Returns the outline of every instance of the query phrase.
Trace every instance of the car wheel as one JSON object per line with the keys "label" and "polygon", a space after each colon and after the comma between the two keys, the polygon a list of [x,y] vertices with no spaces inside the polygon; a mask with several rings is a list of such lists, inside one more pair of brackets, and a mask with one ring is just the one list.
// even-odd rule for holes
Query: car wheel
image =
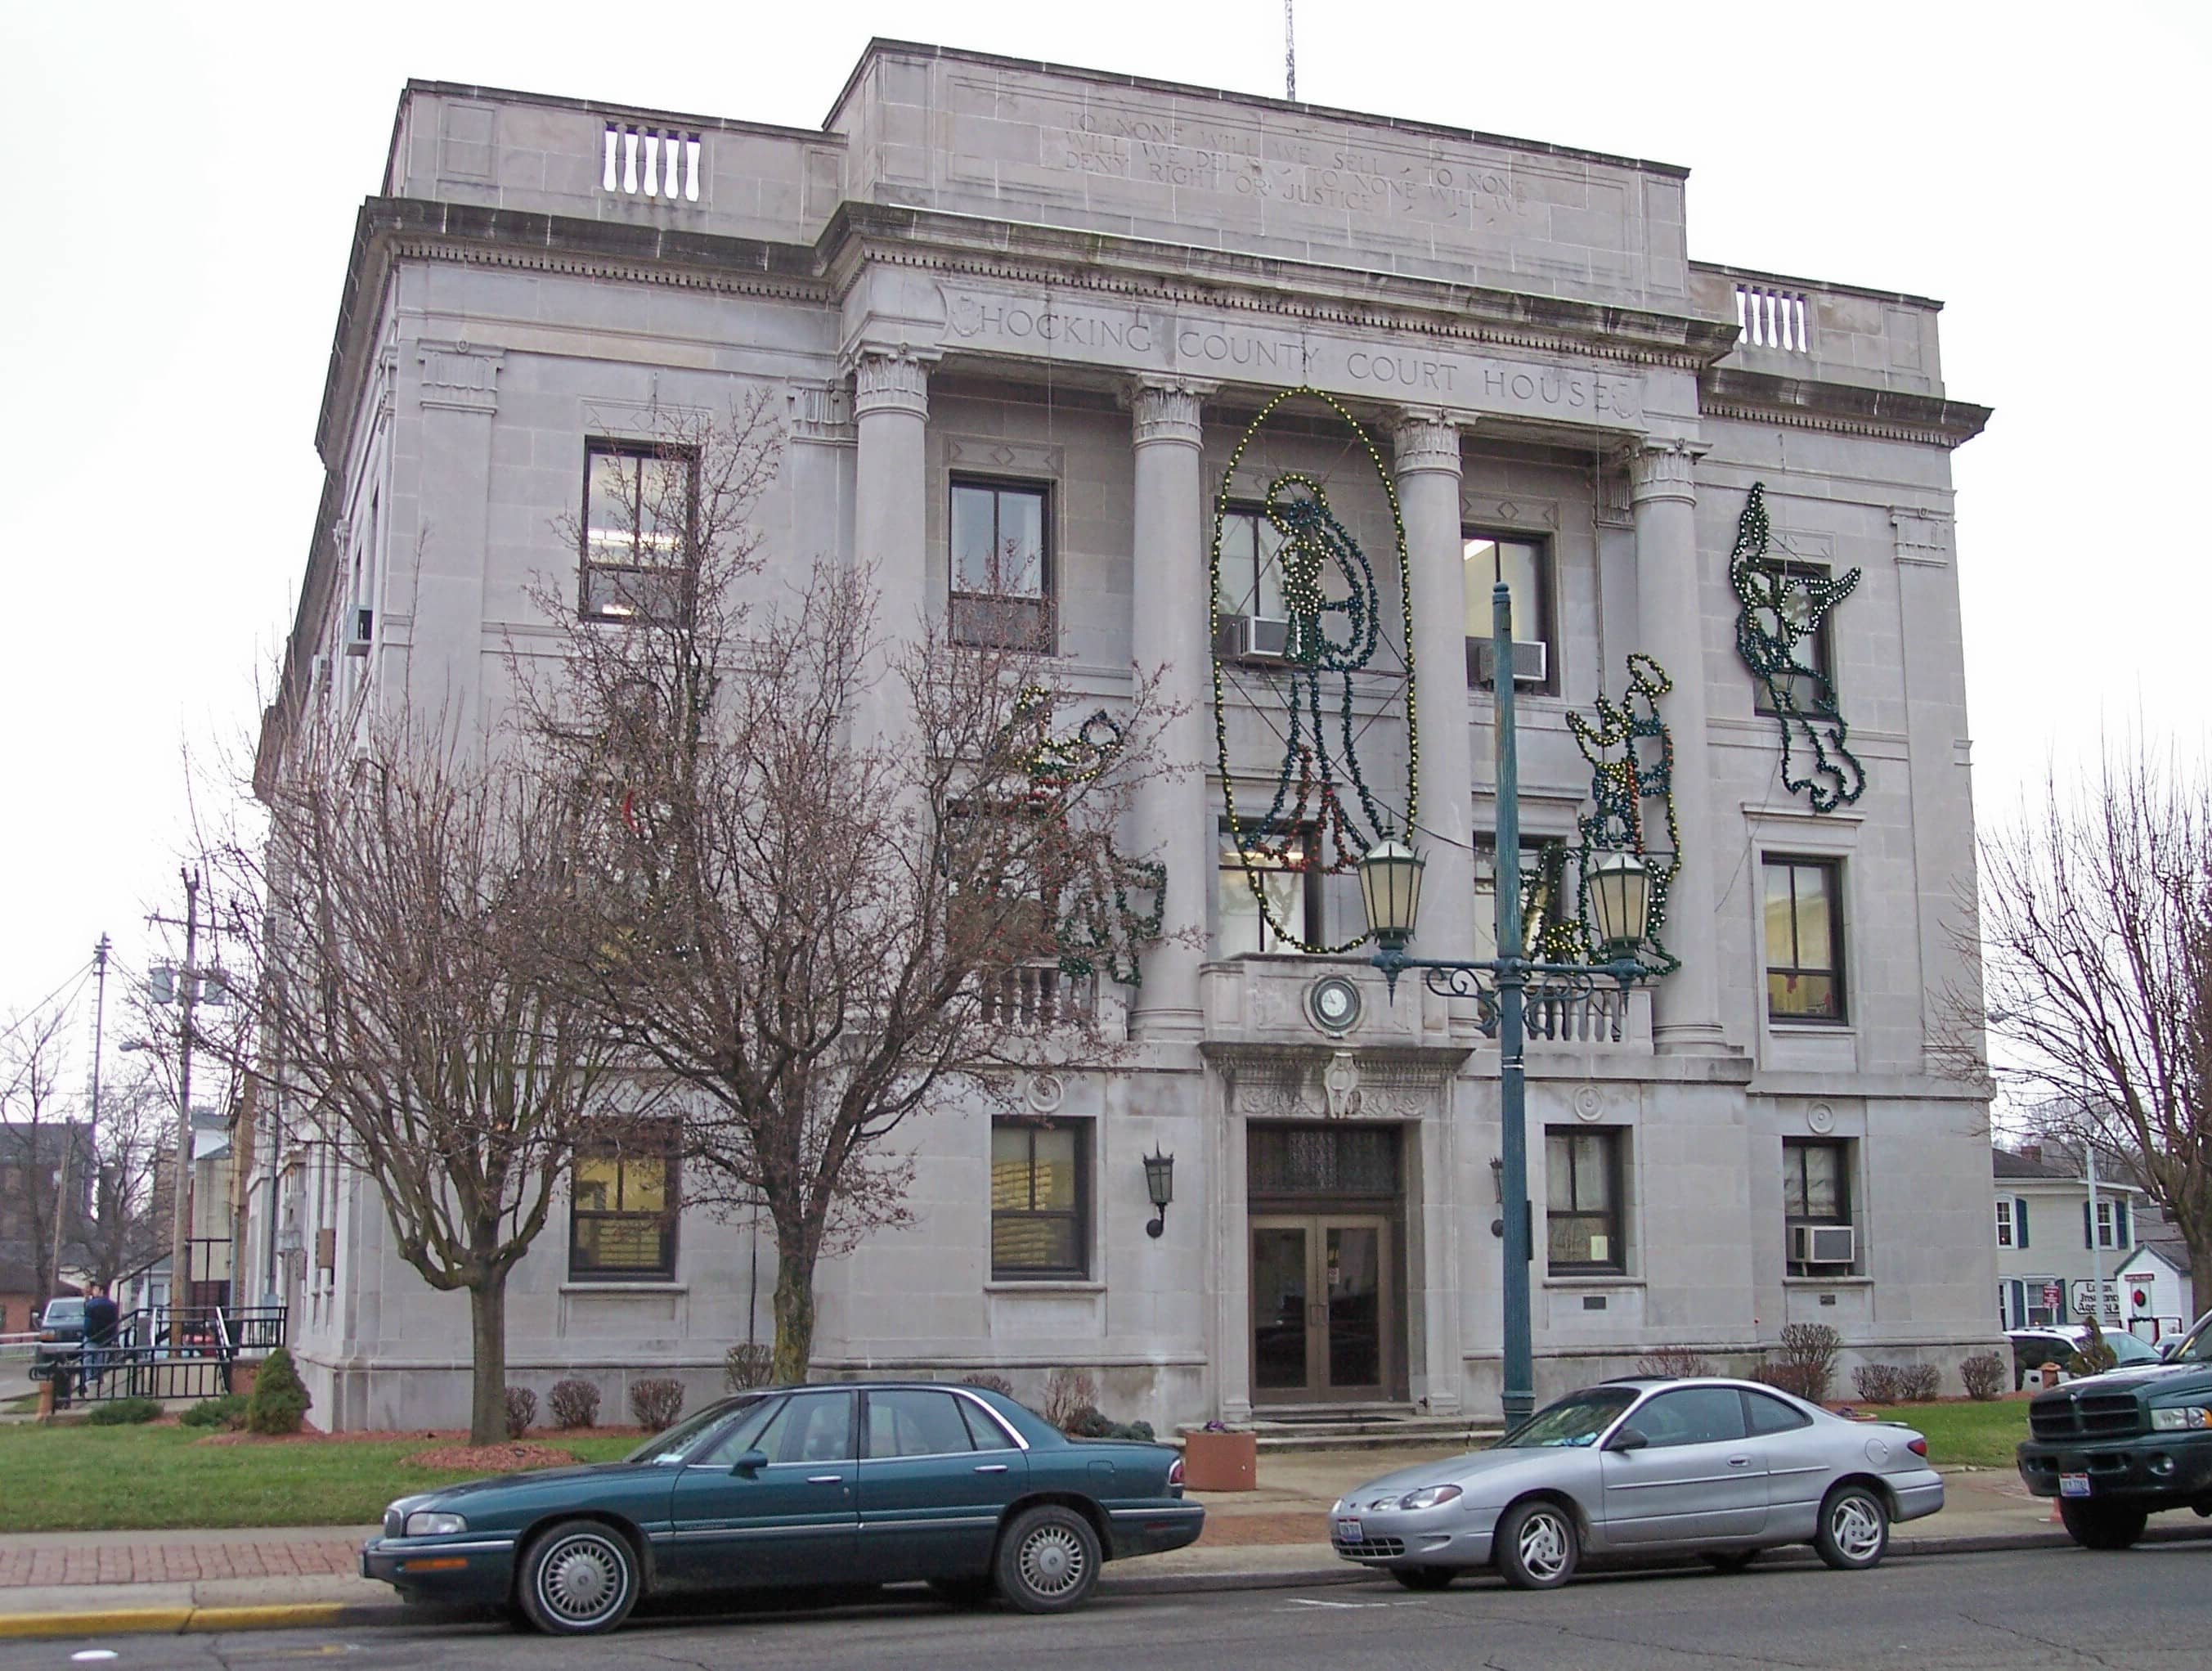
{"label": "car wheel", "polygon": [[1013,1607],[1025,1613],[1041,1613],[1066,1611],[1081,1604],[1095,1583],[1102,1557],[1097,1534],[1083,1515],[1060,1504],[1043,1504],[1016,1516],[1001,1538],[995,1562],[997,1589]]}
{"label": "car wheel", "polygon": [[1759,1552],[1754,1550],[1706,1552],[1702,1557],[1705,1563],[1718,1573],[1735,1574],[1747,1570],[1757,1558]]}
{"label": "car wheel", "polygon": [[2060,1502],[2061,1518],[2067,1532],[2077,1545],[2090,1550],[2115,1551],[2128,1549],[2140,1539],[2147,1525],[2148,1511],[2106,1504],[2102,1505],[2062,1498]]}
{"label": "car wheel", "polygon": [[1832,1490],[1821,1504],[1814,1547],[1824,1564],[1835,1570],[1868,1570],[1878,1565],[1885,1554],[1890,1530],[1887,1504],[1874,1487],[1850,1484]]}
{"label": "car wheel", "polygon": [[532,1544],[524,1561],[519,1589],[519,1604],[532,1625],[549,1634],[582,1635],[611,1631],[628,1616],[641,1589],[637,1559],[625,1539],[610,1527],[596,1522],[574,1521],[555,1525]]}
{"label": "car wheel", "polygon": [[953,1606],[967,1607],[986,1605],[994,1595],[994,1586],[989,1576],[932,1579],[929,1583],[930,1589],[939,1599]]}
{"label": "car wheel", "polygon": [[1578,1559],[1578,1539],[1571,1513],[1557,1503],[1540,1498],[1516,1504],[1500,1519],[1494,1539],[1498,1567],[1510,1586],[1520,1589],[1553,1589],[1564,1584],[1573,1573]]}
{"label": "car wheel", "polygon": [[1391,1575],[1401,1587],[1415,1591],[1438,1591],[1449,1587],[1457,1575],[1455,1568],[1434,1566],[1390,1568]]}

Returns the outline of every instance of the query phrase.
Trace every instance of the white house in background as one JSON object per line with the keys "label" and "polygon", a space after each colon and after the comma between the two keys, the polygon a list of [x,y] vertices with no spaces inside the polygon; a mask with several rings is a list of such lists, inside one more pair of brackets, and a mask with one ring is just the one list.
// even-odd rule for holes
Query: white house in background
{"label": "white house in background", "polygon": [[[1996,1147],[1992,1151],[1999,1319],[2006,1329],[2078,1321],[2084,1316],[2090,1281],[2117,1276],[2122,1256],[2136,1247],[2135,1230],[2143,1192],[2134,1185],[2099,1178],[2093,1209],[2089,1181],[2077,1155],[2051,1145],[2030,1142],[2014,1151]],[[2128,1316],[2125,1294],[2120,1295],[2120,1316]]]}
{"label": "white house in background", "polygon": [[2190,1326],[2201,1313],[2193,1286],[2191,1259],[2185,1243],[2160,1214],[2147,1208],[2140,1215],[2136,1243],[2116,1268],[2120,1303],[2130,1328],[2153,1341]]}

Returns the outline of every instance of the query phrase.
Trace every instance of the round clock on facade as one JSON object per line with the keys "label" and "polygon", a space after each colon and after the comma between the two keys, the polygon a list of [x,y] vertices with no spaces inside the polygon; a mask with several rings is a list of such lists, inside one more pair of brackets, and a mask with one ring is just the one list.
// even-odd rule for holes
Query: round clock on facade
{"label": "round clock on facade", "polygon": [[1330,975],[1317,981],[1310,988],[1307,1000],[1310,1015],[1316,1024],[1325,1032],[1340,1035],[1349,1030],[1359,1019],[1363,1001],[1358,987],[1351,979],[1340,975]]}

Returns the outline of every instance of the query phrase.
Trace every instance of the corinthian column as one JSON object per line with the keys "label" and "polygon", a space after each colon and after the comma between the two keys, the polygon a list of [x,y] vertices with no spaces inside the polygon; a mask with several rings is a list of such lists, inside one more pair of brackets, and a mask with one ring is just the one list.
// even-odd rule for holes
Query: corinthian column
{"label": "corinthian column", "polygon": [[1673,790],[1682,851],[1662,933],[1682,967],[1657,984],[1653,999],[1655,1044],[1661,1054],[1716,1053],[1726,1048],[1719,1013],[1715,874],[1720,858],[1708,738],[1704,625],[1696,537],[1694,465],[1705,447],[1676,439],[1646,438],[1629,456],[1638,583],[1638,648],[1656,659],[1674,681],[1662,708],[1674,744]]}
{"label": "corinthian column", "polygon": [[1443,413],[1408,411],[1401,416],[1394,430],[1395,481],[1404,524],[1413,619],[1414,690],[1419,741],[1419,829],[1410,839],[1426,858],[1417,953],[1440,958],[1474,956],[1472,781],[1468,696],[1465,656],[1466,599],[1461,505],[1462,466],[1459,429]]}
{"label": "corinthian column", "polygon": [[860,736],[878,741],[904,728],[908,699],[895,672],[901,647],[921,636],[925,622],[927,511],[924,441],[927,416],[927,361],[908,349],[862,346],[852,356],[855,386],[852,408],[857,435],[854,548],[857,563],[871,572],[880,599],[876,629],[880,643],[856,721]]}
{"label": "corinthian column", "polygon": [[[1134,465],[1132,636],[1133,659],[1142,671],[1159,671],[1161,701],[1177,713],[1160,733],[1162,763],[1175,769],[1172,776],[1154,775],[1139,787],[1133,809],[1134,847],[1164,858],[1167,869],[1163,930],[1196,939],[1207,924],[1206,896],[1218,863],[1207,772],[1211,653],[1204,538],[1205,497],[1200,453],[1201,398],[1213,386],[1182,380],[1145,380],[1137,385],[1131,396]],[[1137,1036],[1197,1038],[1203,1029],[1198,980],[1204,945],[1168,940],[1146,955],[1132,1018]]]}

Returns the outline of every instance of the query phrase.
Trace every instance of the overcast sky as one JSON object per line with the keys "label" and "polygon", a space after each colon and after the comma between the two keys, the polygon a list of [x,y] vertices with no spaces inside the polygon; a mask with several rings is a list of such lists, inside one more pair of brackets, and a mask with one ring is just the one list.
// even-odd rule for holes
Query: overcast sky
{"label": "overcast sky", "polygon": [[[0,3],[0,87],[13,116],[0,282],[0,426],[10,478],[0,498],[0,541],[13,587],[0,627],[9,814],[0,824],[0,1014],[28,1006],[72,977],[104,929],[134,974],[155,953],[144,914],[178,908],[186,749],[201,755],[249,736],[263,677],[288,627],[321,478],[312,436],[356,208],[378,185],[401,82],[415,76],[816,127],[872,33],[1271,94],[1284,91],[1281,0],[1115,0],[1115,3],[562,4],[75,5]],[[1308,100],[1687,165],[1692,258],[1940,297],[1947,389],[1997,416],[1954,459],[1977,792],[1983,820],[2003,816],[2050,764],[2075,771],[2115,726],[2203,743],[2203,404],[2205,105],[2212,40],[2205,5],[1851,4],[1489,6],[1297,0],[1298,90]]]}

